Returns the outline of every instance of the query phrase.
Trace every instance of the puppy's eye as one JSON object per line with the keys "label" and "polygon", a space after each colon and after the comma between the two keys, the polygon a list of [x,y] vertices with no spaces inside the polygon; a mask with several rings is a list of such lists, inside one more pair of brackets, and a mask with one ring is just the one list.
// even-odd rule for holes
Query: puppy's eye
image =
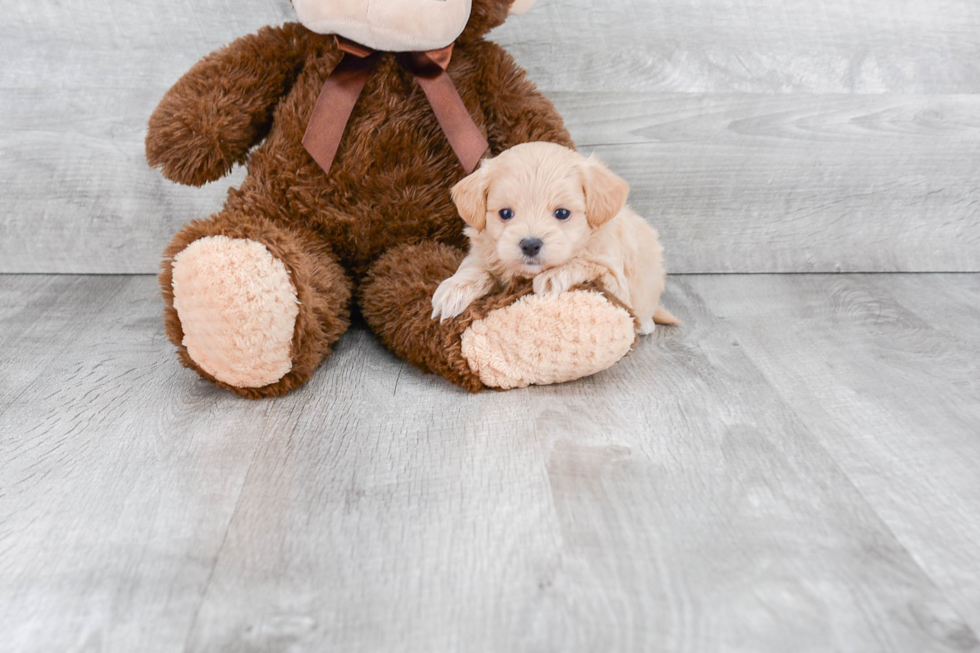
{"label": "puppy's eye", "polygon": [[509,221],[514,217],[514,213],[512,209],[506,208],[505,209],[501,209],[498,213],[501,219],[505,221]]}
{"label": "puppy's eye", "polygon": [[555,218],[561,221],[564,221],[570,218],[571,214],[569,210],[562,208],[558,208],[560,209],[555,210],[553,214]]}

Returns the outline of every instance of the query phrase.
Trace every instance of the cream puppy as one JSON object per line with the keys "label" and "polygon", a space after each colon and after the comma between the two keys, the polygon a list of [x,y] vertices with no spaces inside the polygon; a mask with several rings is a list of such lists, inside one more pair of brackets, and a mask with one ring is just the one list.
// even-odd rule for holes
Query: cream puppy
{"label": "cream puppy", "polygon": [[535,294],[558,294],[580,283],[596,280],[633,311],[639,322],[639,334],[653,333],[655,323],[677,324],[676,318],[658,304],[667,279],[657,232],[626,205],[629,185],[595,158],[588,158],[560,145],[540,142],[520,145],[484,162],[479,169],[456,185],[451,193],[466,227],[472,247],[456,273],[440,285],[434,294],[432,318],[445,320],[459,315],[475,300],[489,293],[498,281],[505,284],[519,278],[532,279]]}

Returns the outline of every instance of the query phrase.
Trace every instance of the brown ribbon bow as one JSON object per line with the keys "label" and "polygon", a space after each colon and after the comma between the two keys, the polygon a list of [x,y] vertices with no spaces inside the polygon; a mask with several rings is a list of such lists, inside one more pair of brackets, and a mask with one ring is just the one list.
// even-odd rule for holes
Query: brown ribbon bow
{"label": "brown ribbon bow", "polygon": [[[340,37],[335,37],[339,49],[345,54],[324,85],[316,104],[303,139],[303,145],[325,172],[329,172],[353,109],[378,59],[375,51]],[[400,58],[403,66],[414,75],[427,97],[441,127],[467,174],[472,172],[488,148],[488,143],[471,117],[446,70],[452,57],[453,43],[445,48],[426,52],[407,53]]]}

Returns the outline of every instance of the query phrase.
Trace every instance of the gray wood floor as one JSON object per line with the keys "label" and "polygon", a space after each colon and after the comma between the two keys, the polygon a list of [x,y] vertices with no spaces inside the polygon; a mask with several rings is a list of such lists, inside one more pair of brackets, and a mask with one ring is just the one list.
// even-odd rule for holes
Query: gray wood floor
{"label": "gray wood floor", "polygon": [[559,386],[470,396],[393,358],[363,328],[354,328],[308,386],[285,399],[250,403],[215,389],[178,365],[162,332],[155,280],[149,277],[0,276],[0,652],[71,651],[167,652],[476,651],[773,652],[980,651],[980,275],[891,275],[680,276],[672,278],[666,303],[686,324],[645,339],[626,360],[597,377]]}
{"label": "gray wood floor", "polygon": [[[166,243],[183,222],[215,212],[243,171],[201,190],[177,187],[146,167],[142,147],[147,117],[168,87],[201,56],[259,27],[295,19],[289,0],[0,0],[0,274],[0,286],[0,653],[557,652],[724,653],[980,651],[980,274],[698,275],[672,277],[666,302],[685,324],[644,340],[626,360],[596,377],[560,386],[470,396],[391,357],[364,328],[354,328],[308,386],[285,399],[248,403],[216,389],[179,367],[162,330],[155,278],[136,276],[57,276],[61,273],[153,273]],[[597,153],[633,185],[633,204],[661,231],[671,272],[980,272],[980,4],[973,0],[782,0],[543,0],[493,33],[555,102],[583,151]]]}

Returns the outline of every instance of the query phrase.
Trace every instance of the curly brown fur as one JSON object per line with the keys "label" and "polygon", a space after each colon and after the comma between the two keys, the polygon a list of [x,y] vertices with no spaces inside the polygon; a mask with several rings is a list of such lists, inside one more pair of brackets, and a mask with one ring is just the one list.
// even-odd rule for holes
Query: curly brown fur
{"label": "curly brown fur", "polygon": [[151,166],[159,166],[167,178],[183,184],[199,186],[222,177],[230,171],[234,164],[242,162],[249,149],[264,137],[270,128],[273,109],[295,80],[311,48],[320,39],[298,24],[287,24],[278,28],[264,28],[256,34],[244,37],[202,59],[169,90],[151,116],[146,141],[146,156]]}
{"label": "curly brown fur", "polygon": [[461,250],[439,243],[425,243],[418,245],[405,245],[394,248],[379,259],[371,268],[359,289],[359,305],[367,323],[388,348],[424,372],[438,374],[471,392],[477,392],[484,387],[462,355],[460,337],[473,321],[483,317],[493,310],[508,305],[531,290],[527,284],[506,289],[473,303],[458,319],[442,322],[430,319],[432,294],[441,281],[455,272],[465,253]]}
{"label": "curly brown fur", "polygon": [[[172,257],[195,239],[208,235],[247,233],[284,261],[298,284],[304,306],[294,342],[294,371],[273,387],[235,392],[249,396],[282,393],[305,380],[346,326],[349,285],[346,274],[358,282],[377,261],[367,285],[376,289],[360,295],[370,325],[398,354],[473,390],[478,383],[457,358],[432,356],[433,349],[459,351],[450,341],[465,329],[466,319],[443,329],[418,320],[413,303],[391,302],[396,298],[412,297],[423,288],[394,263],[397,253],[379,261],[390,249],[411,244],[446,253],[435,244],[464,247],[462,227],[448,190],[465,175],[416,79],[389,53],[383,53],[352,114],[329,176],[316,164],[302,146],[303,135],[321,89],[341,57],[331,37],[315,34],[295,23],[246,36],[200,61],[169,91],[153,115],[146,140],[148,161],[175,182],[199,185],[222,176],[237,162],[248,161],[248,174],[240,189],[231,191],[225,211],[206,223],[194,222],[174,238],[165,256]],[[474,0],[471,18],[457,45],[448,71],[477,126],[486,133],[493,155],[524,141],[550,141],[569,146],[573,144],[559,114],[503,49],[481,37],[506,18],[510,0]],[[166,261],[161,279],[167,304],[168,334],[180,346],[180,323],[173,308]],[[502,293],[479,305],[484,308],[513,302],[514,293]],[[456,268],[449,266],[438,273],[449,277]]]}

